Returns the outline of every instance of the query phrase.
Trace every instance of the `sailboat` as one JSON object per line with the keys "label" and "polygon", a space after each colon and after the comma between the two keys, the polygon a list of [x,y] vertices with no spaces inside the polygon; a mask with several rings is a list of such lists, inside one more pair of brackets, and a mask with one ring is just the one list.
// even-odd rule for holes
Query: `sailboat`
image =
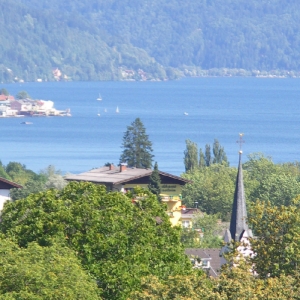
{"label": "sailboat", "polygon": [[100,116],[100,113],[98,108],[98,111],[97,116]]}
{"label": "sailboat", "polygon": [[119,113],[119,109],[117,105],[116,112],[117,113]]}
{"label": "sailboat", "polygon": [[102,99],[101,94],[100,96],[100,92],[99,95],[97,99],[99,101],[103,100]]}

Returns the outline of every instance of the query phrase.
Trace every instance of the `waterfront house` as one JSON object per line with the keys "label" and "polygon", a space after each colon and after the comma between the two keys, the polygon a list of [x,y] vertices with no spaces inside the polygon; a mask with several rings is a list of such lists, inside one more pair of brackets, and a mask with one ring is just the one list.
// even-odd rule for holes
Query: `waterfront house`
{"label": "waterfront house", "polygon": [[6,95],[0,94],[0,101],[14,101],[15,100],[14,96],[8,95]]}
{"label": "waterfront house", "polygon": [[11,102],[11,109],[16,110],[17,110],[19,114],[30,114],[33,108],[33,101],[28,99],[23,99],[21,100],[16,100]]}

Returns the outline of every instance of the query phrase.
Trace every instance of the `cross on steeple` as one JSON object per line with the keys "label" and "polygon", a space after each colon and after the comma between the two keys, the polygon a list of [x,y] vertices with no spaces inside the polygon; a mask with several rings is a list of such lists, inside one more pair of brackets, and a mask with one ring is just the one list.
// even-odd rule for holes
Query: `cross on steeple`
{"label": "cross on steeple", "polygon": [[242,144],[246,142],[243,140],[244,133],[239,133],[239,140],[235,142],[239,143],[240,151],[238,152],[242,153]]}

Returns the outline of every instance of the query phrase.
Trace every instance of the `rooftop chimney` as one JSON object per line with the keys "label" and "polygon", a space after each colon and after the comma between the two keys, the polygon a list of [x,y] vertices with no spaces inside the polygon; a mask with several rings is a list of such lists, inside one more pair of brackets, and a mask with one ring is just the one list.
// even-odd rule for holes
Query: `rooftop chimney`
{"label": "rooftop chimney", "polygon": [[126,170],[127,168],[127,164],[125,163],[121,163],[120,166],[120,172],[122,172]]}
{"label": "rooftop chimney", "polygon": [[110,165],[109,163],[109,170],[114,170],[114,166],[112,162]]}

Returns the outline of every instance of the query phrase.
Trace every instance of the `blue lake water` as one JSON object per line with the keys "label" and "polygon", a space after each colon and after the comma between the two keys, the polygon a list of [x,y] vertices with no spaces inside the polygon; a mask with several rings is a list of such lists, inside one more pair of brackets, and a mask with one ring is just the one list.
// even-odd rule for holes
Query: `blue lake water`
{"label": "blue lake water", "polygon": [[[20,125],[24,119],[14,118],[0,118],[0,134],[1,144],[0,159],[5,164],[11,161],[20,162],[36,172],[40,171],[51,164],[63,172],[79,173],[103,165],[107,162],[118,163],[121,152],[122,137],[127,128],[138,116],[142,120],[153,146],[154,161],[157,161],[160,170],[178,175],[184,172],[183,159],[186,139],[194,140],[202,150],[208,142],[212,144],[216,137],[225,150],[231,165],[237,166],[239,146],[236,142],[240,133],[244,133],[245,144],[243,144],[244,160],[245,162],[249,153],[260,152],[272,157],[274,162],[285,162],[299,160],[300,138],[299,126],[300,108],[299,102],[300,92],[300,79],[240,78],[194,78],[177,81],[161,82],[73,82],[1,84],[0,88],[6,88],[13,96],[25,89],[33,99],[53,100],[57,109],[71,108],[72,117],[45,117],[25,119],[33,125]],[[104,100],[96,101],[99,92]],[[120,112],[116,113],[117,105]]]}

